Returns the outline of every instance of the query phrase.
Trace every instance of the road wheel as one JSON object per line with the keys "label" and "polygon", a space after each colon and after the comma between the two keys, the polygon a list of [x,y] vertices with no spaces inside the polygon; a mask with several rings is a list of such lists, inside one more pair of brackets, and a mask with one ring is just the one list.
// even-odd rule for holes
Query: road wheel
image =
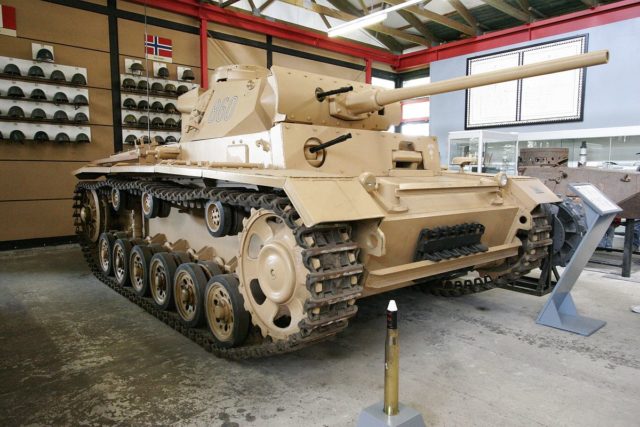
{"label": "road wheel", "polygon": [[106,275],[110,275],[112,271],[112,256],[113,246],[115,242],[114,236],[110,233],[101,233],[98,243],[98,255],[99,265],[102,272]]}
{"label": "road wheel", "polygon": [[128,239],[117,239],[113,246],[112,258],[113,268],[113,272],[117,283],[121,286],[126,286],[130,284],[129,261],[133,244]]}
{"label": "road wheel", "polygon": [[159,212],[160,208],[161,201],[157,200],[151,193],[144,192],[141,197],[141,204],[143,213],[146,219],[149,219],[157,217]]}
{"label": "road wheel", "polygon": [[204,319],[204,293],[207,283],[206,277],[202,267],[195,263],[186,263],[180,265],[176,271],[173,290],[176,308],[179,315],[185,326],[192,327],[200,326]]}
{"label": "road wheel", "polygon": [[152,250],[148,246],[142,245],[136,245],[131,251],[129,262],[130,281],[133,288],[137,295],[143,297],[147,295],[149,291],[149,264],[153,254]]}
{"label": "road wheel", "polygon": [[213,237],[222,237],[228,235],[233,224],[233,217],[234,213],[232,208],[230,206],[219,201],[209,201],[205,207],[205,218],[207,229]]}
{"label": "road wheel", "polygon": [[153,301],[158,309],[165,310],[172,306],[173,300],[173,284],[177,266],[176,258],[173,254],[165,252],[160,253],[156,253],[151,259],[149,266],[149,287]]}
{"label": "road wheel", "polygon": [[205,310],[207,322],[216,342],[221,346],[226,348],[240,345],[245,340],[249,330],[250,315],[244,308],[244,301],[239,291],[239,282],[235,276],[227,274],[213,276],[208,282],[205,293]]}

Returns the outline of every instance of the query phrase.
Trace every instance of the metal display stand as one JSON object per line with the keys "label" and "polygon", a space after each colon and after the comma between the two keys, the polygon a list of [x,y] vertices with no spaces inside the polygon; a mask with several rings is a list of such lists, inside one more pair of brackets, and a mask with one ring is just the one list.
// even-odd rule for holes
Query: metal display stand
{"label": "metal display stand", "polygon": [[593,185],[588,183],[577,183],[568,185],[582,200],[585,208],[587,227],[587,231],[568,265],[566,267],[556,285],[549,299],[540,313],[536,323],[587,336],[592,334],[606,324],[606,322],[582,316],[578,314],[572,297],[570,293],[581,273],[616,214],[623,210],[609,199]]}

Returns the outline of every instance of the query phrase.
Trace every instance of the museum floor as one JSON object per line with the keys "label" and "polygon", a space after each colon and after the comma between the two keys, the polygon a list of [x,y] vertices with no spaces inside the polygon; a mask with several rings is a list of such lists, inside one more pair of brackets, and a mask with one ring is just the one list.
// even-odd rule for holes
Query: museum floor
{"label": "museum floor", "polygon": [[421,411],[430,426],[555,426],[559,425],[616,426],[638,425],[640,418],[640,315],[630,312],[629,306],[640,303],[640,283],[607,278],[602,271],[585,271],[573,294],[578,308],[587,315],[608,321],[604,329],[587,338],[536,325],[533,321],[546,299],[500,290],[450,300],[407,289],[361,301],[359,315],[346,332],[332,340],[289,355],[269,359],[237,362],[218,359],[96,280],[85,265],[76,246],[61,248],[0,253],[0,425],[89,425],[122,424],[241,426],[353,426],[361,409],[382,398],[384,308],[390,295],[397,300],[400,310],[401,364],[401,401]]}

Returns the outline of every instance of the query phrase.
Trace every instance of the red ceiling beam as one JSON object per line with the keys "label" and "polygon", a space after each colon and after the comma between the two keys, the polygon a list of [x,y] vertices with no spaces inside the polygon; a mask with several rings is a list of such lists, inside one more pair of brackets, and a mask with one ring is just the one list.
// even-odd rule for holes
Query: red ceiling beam
{"label": "red ceiling beam", "polygon": [[398,55],[344,40],[331,38],[321,33],[298,28],[278,22],[274,22],[245,13],[236,12],[209,4],[201,3],[197,0],[128,0],[134,3],[145,4],[150,7],[192,17],[196,19],[206,19],[207,21],[279,38],[350,56],[366,59],[395,66],[398,59]]}
{"label": "red ceiling beam", "polygon": [[494,32],[464,40],[449,43],[423,50],[399,56],[396,71],[403,71],[428,64],[435,61],[506,46],[596,26],[633,18],[640,17],[640,0],[625,0],[618,2],[592,8],[586,10],[539,21],[508,29]]}

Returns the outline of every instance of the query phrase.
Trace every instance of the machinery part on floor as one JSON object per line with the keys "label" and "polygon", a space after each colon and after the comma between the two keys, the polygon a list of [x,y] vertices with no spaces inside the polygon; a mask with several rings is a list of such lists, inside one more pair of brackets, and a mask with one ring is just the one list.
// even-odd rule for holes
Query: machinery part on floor
{"label": "machinery part on floor", "polygon": [[[357,308],[353,303],[362,290],[361,280],[364,269],[357,261],[357,247],[350,239],[351,228],[345,224],[334,224],[309,227],[296,225],[297,213],[287,198],[276,192],[257,192],[249,190],[230,191],[217,188],[190,188],[171,183],[121,180],[110,179],[106,181],[82,181],[77,184],[74,196],[74,225],[87,263],[97,278],[147,311],[219,357],[238,359],[256,358],[291,352],[333,336],[347,327],[349,318],[355,315]],[[128,277],[122,269],[125,265],[117,262],[115,247],[119,241],[125,241],[122,236],[114,243],[113,258],[113,268],[121,270],[114,277],[104,274],[99,264],[97,236],[92,240],[94,235],[108,230],[108,221],[103,217],[109,213],[109,196],[113,187],[129,192],[132,197],[147,192],[157,199],[177,207],[204,207],[207,201],[216,200],[230,205],[237,209],[270,210],[283,220],[293,231],[297,243],[301,248],[305,266],[310,272],[306,285],[311,296],[304,304],[310,314],[298,332],[289,336],[284,340],[265,339],[259,331],[253,332],[241,346],[229,348],[218,342],[210,331],[184,325],[178,313],[160,309],[155,298],[141,297],[131,288],[123,286],[117,278]],[[167,262],[163,277],[159,280],[155,279],[157,271],[150,263],[150,283],[153,295],[154,286],[161,290],[171,274],[171,263]],[[85,222],[81,218],[81,212],[88,210],[94,204],[101,207],[101,213],[104,223]],[[165,254],[179,258],[178,264],[189,262],[187,255],[174,252]],[[129,248],[144,241],[127,239]],[[167,307],[170,297],[165,294],[162,304]],[[127,246],[121,244],[122,260]],[[167,258],[164,254],[156,254],[158,258]],[[337,293],[338,297],[332,297],[331,292]],[[203,272],[207,270],[195,264]]]}
{"label": "machinery part on floor", "polygon": [[249,332],[250,320],[250,314],[244,309],[244,300],[239,290],[239,283],[236,277],[230,274],[219,274],[212,276],[207,285],[205,292],[205,310],[207,322],[215,340],[222,347],[229,348],[234,347],[243,343]]}

